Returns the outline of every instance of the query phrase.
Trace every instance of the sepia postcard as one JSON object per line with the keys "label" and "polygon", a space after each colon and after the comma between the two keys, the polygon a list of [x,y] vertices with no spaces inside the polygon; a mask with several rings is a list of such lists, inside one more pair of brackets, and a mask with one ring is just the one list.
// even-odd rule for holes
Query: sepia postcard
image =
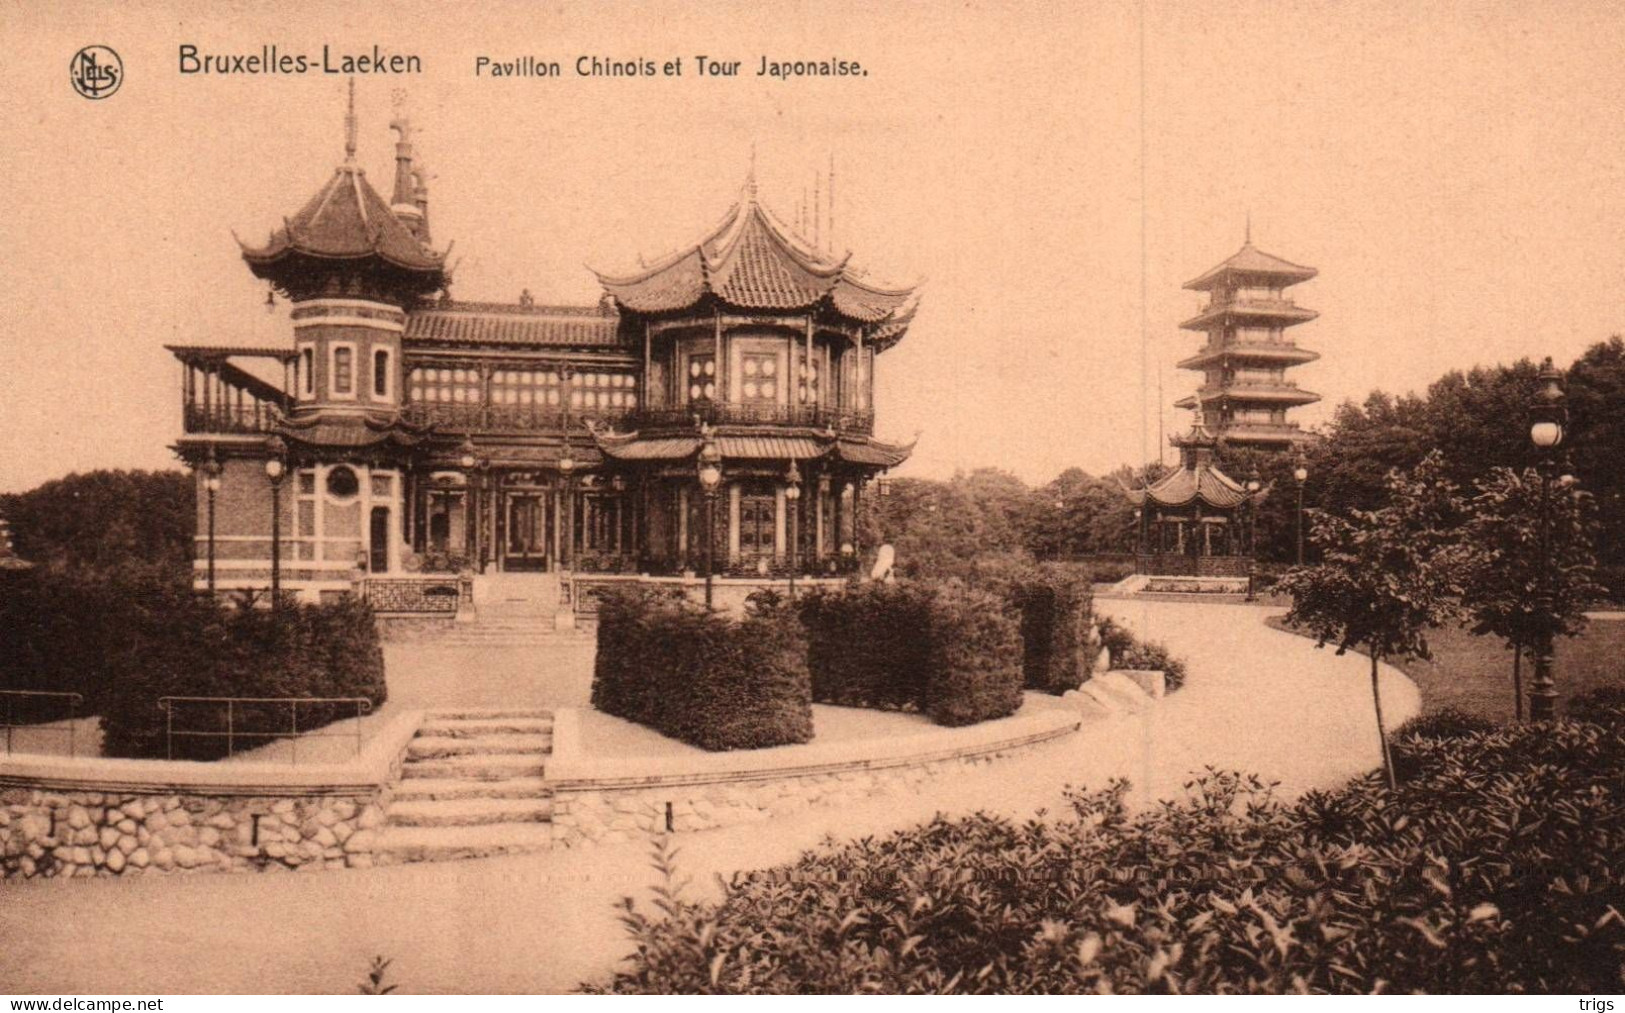
{"label": "sepia postcard", "polygon": [[1580,1013],[1610,1013],[1625,997],[1625,63],[1625,11],[1616,4],[1254,0],[336,3],[0,2],[0,163],[7,186],[0,305],[0,992],[16,1010],[189,1010],[189,996],[490,994],[1467,994],[1556,996]]}

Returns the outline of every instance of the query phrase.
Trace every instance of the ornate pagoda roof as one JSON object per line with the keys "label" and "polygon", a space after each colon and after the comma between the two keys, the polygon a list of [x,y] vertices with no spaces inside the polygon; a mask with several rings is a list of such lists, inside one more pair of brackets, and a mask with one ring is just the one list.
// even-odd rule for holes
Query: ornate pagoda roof
{"label": "ornate pagoda roof", "polygon": [[[1231,510],[1248,501],[1249,494],[1244,486],[1223,472],[1213,461],[1213,451],[1220,440],[1199,415],[1188,432],[1171,438],[1170,442],[1181,450],[1181,466],[1142,489],[1126,489],[1129,498],[1138,505],[1149,502],[1168,508],[1179,508],[1198,501],[1210,507],[1221,510]],[[1250,495],[1262,500],[1266,489]]]}
{"label": "ornate pagoda roof", "polygon": [[[915,444],[898,445],[867,438],[839,437],[826,434],[767,434],[751,432],[720,432],[713,437],[724,460],[808,460],[829,459],[888,468],[900,465],[912,454]],[[626,462],[639,461],[682,460],[697,455],[703,443],[701,434],[642,436],[638,433],[616,434],[600,430],[593,433],[598,447],[607,459]]]}
{"label": "ornate pagoda roof", "polygon": [[238,240],[244,258],[255,275],[286,287],[286,281],[325,262],[357,262],[375,260],[409,281],[407,286],[421,293],[441,287],[445,272],[445,255],[425,246],[373,188],[355,159],[354,85],[351,81],[349,113],[346,118],[346,157],[329,180],[293,217],[283,219],[283,227],[272,232],[264,246],[253,247]]}
{"label": "ornate pagoda roof", "polygon": [[896,323],[916,287],[890,288],[864,281],[848,266],[850,254],[834,260],[797,237],[758,201],[753,178],[720,225],[696,244],[684,248],[636,274],[616,276],[594,271],[603,287],[623,308],[640,313],[657,313],[692,308],[708,295],[742,310],[807,310],[826,300],[839,314],[864,324]]}
{"label": "ornate pagoda roof", "polygon": [[286,420],[274,427],[273,431],[288,440],[314,447],[352,449],[360,449],[385,446],[412,447],[420,443],[425,433],[399,421],[382,421],[369,417],[335,419],[318,416],[307,419]]}
{"label": "ornate pagoda roof", "polygon": [[1185,283],[1183,287],[1188,290],[1208,291],[1225,286],[1234,277],[1265,278],[1283,285],[1294,284],[1311,279],[1318,274],[1317,269],[1293,263],[1255,248],[1249,236],[1244,245],[1237,253],[1197,278]]}

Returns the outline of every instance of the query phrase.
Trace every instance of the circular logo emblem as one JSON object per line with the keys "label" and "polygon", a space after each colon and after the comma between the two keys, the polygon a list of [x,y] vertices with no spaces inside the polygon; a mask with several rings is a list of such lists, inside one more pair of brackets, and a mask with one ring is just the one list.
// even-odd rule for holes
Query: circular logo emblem
{"label": "circular logo emblem", "polygon": [[74,55],[70,65],[70,78],[76,91],[87,99],[98,100],[108,98],[119,89],[123,80],[122,61],[116,52],[107,46],[92,45],[83,48]]}

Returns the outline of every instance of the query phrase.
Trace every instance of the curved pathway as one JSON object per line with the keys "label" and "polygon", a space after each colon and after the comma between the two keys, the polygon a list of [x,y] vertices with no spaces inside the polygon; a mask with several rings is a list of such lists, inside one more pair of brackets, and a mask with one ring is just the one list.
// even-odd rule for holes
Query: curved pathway
{"label": "curved pathway", "polygon": [[[645,845],[626,845],[477,861],[407,865],[338,873],[172,876],[0,885],[0,993],[344,992],[353,990],[374,953],[393,957],[392,977],[406,992],[561,991],[604,972],[627,950],[612,905],[623,895],[643,896],[653,880]],[[1366,658],[1315,649],[1310,641],[1263,626],[1266,610],[1250,606],[1101,600],[1098,607],[1189,660],[1192,677],[1185,688],[1146,713],[1088,723],[1080,734],[953,778],[929,782],[929,795],[878,798],[840,810],[810,810],[791,819],[680,837],[680,868],[704,890],[715,874],[787,861],[828,834],[848,838],[906,827],[934,814],[988,810],[1024,816],[1041,807],[1059,811],[1066,784],[1100,786],[1112,775],[1132,779],[1137,799],[1179,797],[1186,780],[1205,765],[1256,772],[1280,783],[1285,794],[1335,784],[1379,762]],[[1417,689],[1395,669],[1382,672],[1385,715],[1391,728],[1417,712]]]}

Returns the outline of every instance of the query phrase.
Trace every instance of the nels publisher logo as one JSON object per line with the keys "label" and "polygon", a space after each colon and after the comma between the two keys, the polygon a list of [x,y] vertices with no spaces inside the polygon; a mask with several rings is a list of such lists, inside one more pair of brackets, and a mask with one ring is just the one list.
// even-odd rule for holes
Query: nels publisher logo
{"label": "nels publisher logo", "polygon": [[70,67],[70,75],[73,86],[78,93],[88,99],[97,100],[108,98],[118,90],[123,80],[123,69],[121,60],[117,53],[107,46],[92,45],[83,48],[74,55]]}

